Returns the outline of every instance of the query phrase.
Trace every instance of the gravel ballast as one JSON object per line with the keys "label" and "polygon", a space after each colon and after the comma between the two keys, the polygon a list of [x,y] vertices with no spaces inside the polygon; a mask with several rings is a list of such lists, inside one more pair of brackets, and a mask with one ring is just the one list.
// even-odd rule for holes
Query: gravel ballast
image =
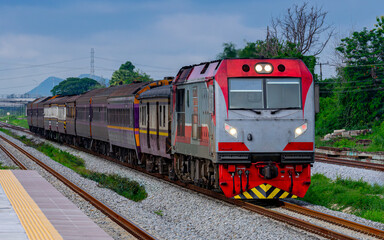
{"label": "gravel ballast", "polygon": [[[114,173],[137,181],[145,187],[148,193],[148,198],[140,202],[135,202],[128,200],[114,192],[104,188],[100,188],[97,183],[83,178],[71,170],[51,160],[43,154],[32,148],[24,146],[26,150],[56,170],[106,204],[127,218],[133,221],[156,237],[162,239],[230,239],[234,238],[255,239],[315,239],[319,237],[298,229],[256,214],[192,192],[132,170],[91,155],[55,143],[51,143],[56,147],[82,158],[86,163],[87,169],[105,173]],[[322,207],[308,205],[307,207],[371,226],[380,229],[384,229],[384,224],[377,223],[344,213],[332,211]],[[115,239],[121,239],[122,233],[113,235],[113,231],[107,232]],[[324,165],[324,171],[332,172],[335,165],[328,165],[328,171]],[[315,163],[314,169],[318,168],[319,163]],[[1,132],[0,134],[10,139],[12,139]],[[24,144],[17,141],[20,146]]]}
{"label": "gravel ballast", "polygon": [[365,182],[372,184],[384,185],[384,174],[383,172],[366,169],[344,166],[319,162],[315,162],[312,171],[312,175],[316,173],[320,173],[331,179],[335,180],[338,177],[345,179],[359,180],[361,179]]}

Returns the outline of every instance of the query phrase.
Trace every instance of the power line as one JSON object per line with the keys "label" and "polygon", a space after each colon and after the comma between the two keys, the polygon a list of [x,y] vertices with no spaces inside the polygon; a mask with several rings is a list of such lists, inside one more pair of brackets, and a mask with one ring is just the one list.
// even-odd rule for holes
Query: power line
{"label": "power line", "polygon": [[349,90],[345,91],[341,90],[337,91],[320,91],[320,93],[345,93],[356,92],[369,91],[373,91],[384,90],[384,88],[380,87],[381,88],[377,88],[363,89]]}
{"label": "power line", "polygon": [[[10,77],[0,78],[0,81],[4,81],[16,79],[32,77],[45,75],[56,74],[65,72],[69,72],[66,70],[65,71],[61,71],[57,72],[58,71],[53,72],[37,74],[29,75],[20,76],[16,77]],[[84,69],[88,69],[88,67],[84,67],[86,68],[80,68],[77,70]]]}
{"label": "power line", "polygon": [[23,66],[23,67],[10,68],[4,69],[0,69],[0,71],[16,70],[21,69],[31,68],[47,66],[57,64],[63,63],[77,61],[77,60],[88,59],[86,58],[77,58],[68,60],[61,61],[48,63],[32,65],[28,64],[17,64]]}
{"label": "power line", "polygon": [[384,63],[369,64],[355,65],[350,65],[342,66],[339,64],[332,64],[328,62],[326,63],[319,63],[315,65],[326,65],[336,67],[352,67],[350,68],[355,67],[365,67],[380,66],[384,66]]}
{"label": "power line", "polygon": [[[169,68],[161,66],[155,66],[140,64],[135,62],[135,65],[140,66],[148,67],[153,68],[157,68],[167,70],[171,70],[173,71],[174,69]],[[121,63],[122,62],[126,62],[126,60],[120,60],[107,58],[101,57],[95,57],[95,58],[108,61],[117,62]]]}
{"label": "power line", "polygon": [[33,84],[29,85],[24,85],[9,87],[5,87],[7,88],[2,87],[1,90],[6,89],[11,89],[25,87],[36,86],[36,84]]}
{"label": "power line", "polygon": [[[102,67],[95,67],[98,69],[109,71],[113,71],[113,72],[117,70],[115,69],[108,68]],[[167,72],[167,73],[171,71],[172,70],[151,70],[148,72]],[[132,72],[131,71],[123,69],[121,70],[118,71]]]}
{"label": "power line", "polygon": [[344,82],[346,81],[340,82],[323,82],[321,81],[315,83],[317,84],[336,84],[351,83],[363,82],[376,81],[380,81],[384,80],[384,79],[374,79],[373,78],[369,79],[356,81],[350,81]]}

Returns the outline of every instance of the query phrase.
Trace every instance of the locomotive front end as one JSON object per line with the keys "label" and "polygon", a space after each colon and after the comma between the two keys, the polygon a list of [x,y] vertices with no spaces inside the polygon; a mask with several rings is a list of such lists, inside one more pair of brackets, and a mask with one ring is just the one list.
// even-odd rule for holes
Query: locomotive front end
{"label": "locomotive front end", "polygon": [[315,118],[314,101],[314,85],[311,74],[302,61],[295,59],[234,59],[222,61],[215,77],[215,139],[216,147],[215,158],[219,166],[219,183],[221,188],[226,196],[238,199],[270,199],[303,197],[310,186],[310,167],[314,160],[314,132]]}

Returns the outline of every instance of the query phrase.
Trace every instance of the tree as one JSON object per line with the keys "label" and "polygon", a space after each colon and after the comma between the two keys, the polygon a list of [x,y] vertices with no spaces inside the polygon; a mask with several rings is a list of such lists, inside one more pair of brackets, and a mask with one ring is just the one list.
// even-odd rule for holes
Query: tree
{"label": "tree", "polygon": [[234,43],[230,42],[231,43],[224,43],[223,46],[223,52],[217,55],[217,58],[220,59],[230,58],[234,58],[238,57],[238,51]]}
{"label": "tree", "polygon": [[70,95],[81,94],[95,88],[101,87],[100,83],[92,79],[88,78],[75,78],[71,77],[61,82],[52,89],[51,92],[54,95]]}
{"label": "tree", "polygon": [[[325,19],[328,13],[321,8],[308,6],[308,2],[304,2],[301,6],[297,5],[287,9],[287,14],[279,18],[272,18],[272,30],[270,34],[275,38],[280,40],[280,42],[289,42],[295,44],[298,51],[304,55],[310,53],[314,56],[316,56],[321,53],[334,33],[332,26],[325,23]],[[320,38],[324,35],[326,36],[322,39]]]}
{"label": "tree", "polygon": [[129,61],[125,62],[127,63],[122,64],[118,70],[114,72],[110,81],[110,86],[114,85],[129,84],[135,81],[143,82],[152,81],[154,80],[151,77],[145,73],[138,70],[135,70],[135,66]]}
{"label": "tree", "polygon": [[340,103],[344,106],[345,124],[348,127],[353,128],[370,127],[377,124],[384,116],[384,86],[383,82],[384,74],[384,17],[378,18],[374,28],[370,30],[366,28],[359,32],[353,32],[350,37],[342,39],[340,45],[337,49],[343,56],[346,62],[346,66],[340,69],[341,81],[338,91],[340,95]]}

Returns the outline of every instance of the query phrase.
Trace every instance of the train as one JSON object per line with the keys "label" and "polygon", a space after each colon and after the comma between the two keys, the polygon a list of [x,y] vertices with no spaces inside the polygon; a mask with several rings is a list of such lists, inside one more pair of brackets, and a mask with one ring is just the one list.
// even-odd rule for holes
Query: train
{"label": "train", "polygon": [[224,59],[182,67],[175,77],[168,77],[161,80],[149,82],[134,82],[129,84],[91,90],[83,94],[70,96],[54,96],[38,98],[27,105],[27,118],[30,131],[52,140],[85,148],[115,158],[124,163],[142,167],[148,171],[167,175],[171,178],[221,192],[228,198],[248,200],[257,199],[275,199],[304,197],[311,183],[311,168],[314,162],[315,112],[315,85],[311,73],[300,59]]}

